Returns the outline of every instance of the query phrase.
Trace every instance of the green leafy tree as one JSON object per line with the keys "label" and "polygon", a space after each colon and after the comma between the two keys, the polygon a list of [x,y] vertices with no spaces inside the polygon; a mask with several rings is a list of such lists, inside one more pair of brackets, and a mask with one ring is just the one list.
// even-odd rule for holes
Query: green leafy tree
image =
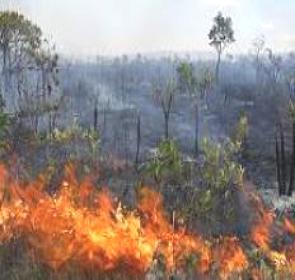
{"label": "green leafy tree", "polygon": [[235,42],[234,33],[232,26],[232,19],[229,17],[224,17],[220,11],[217,15],[213,20],[214,23],[208,35],[210,42],[209,41],[210,46],[214,47],[217,53],[217,59],[215,76],[216,78],[216,82],[220,81],[219,80],[219,74],[221,58],[222,54],[228,45],[234,42]]}

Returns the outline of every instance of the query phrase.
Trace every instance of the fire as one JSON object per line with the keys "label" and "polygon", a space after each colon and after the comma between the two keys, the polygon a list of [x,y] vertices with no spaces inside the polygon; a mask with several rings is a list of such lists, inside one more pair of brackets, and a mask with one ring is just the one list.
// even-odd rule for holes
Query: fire
{"label": "fire", "polygon": [[[294,278],[295,276],[294,263],[295,259],[294,258],[295,256],[293,252],[294,245],[286,247],[280,250],[274,250],[272,247],[273,238],[272,234],[272,230],[275,224],[275,215],[271,210],[266,209],[260,198],[258,198],[259,203],[256,207],[260,215],[260,218],[258,222],[252,229],[250,236],[250,238],[252,241],[263,254],[271,263],[275,268],[276,271],[288,271]],[[285,233],[293,233],[292,230],[294,230],[292,222],[285,218],[283,229]],[[253,278],[259,280],[265,278],[259,274],[256,269]]]}
{"label": "fire", "polygon": [[284,220],[284,227],[287,232],[291,234],[295,235],[295,223],[290,220],[286,218]]}
{"label": "fire", "polygon": [[[175,230],[166,217],[162,204],[162,198],[156,193],[148,189],[141,190],[141,197],[136,211],[128,211],[115,202],[106,190],[98,192],[91,184],[89,178],[78,184],[71,171],[61,186],[59,192],[52,196],[43,191],[42,179],[28,185],[24,187],[9,179],[6,170],[1,166],[2,203],[0,215],[1,233],[1,242],[3,243],[14,237],[22,236],[27,243],[31,255],[56,271],[69,263],[76,263],[85,268],[93,268],[105,272],[120,269],[124,269],[132,274],[144,274],[151,265],[156,255],[163,255],[168,270],[181,266],[188,255],[197,254],[200,259],[197,270],[204,272],[209,269],[211,254],[210,248],[200,236],[187,234],[184,229]],[[6,200],[4,193],[9,190],[9,195]]]}
{"label": "fire", "polygon": [[260,221],[257,224],[252,230],[250,236],[252,241],[260,248],[264,250],[268,250],[270,241],[271,241],[271,228],[273,224],[274,220],[274,214],[270,211],[266,210],[262,210],[261,217]]}
{"label": "fire", "polygon": [[[55,195],[51,195],[44,191],[46,177],[41,177],[25,186],[10,178],[8,173],[4,167],[0,165],[0,195],[1,199],[0,220],[0,243],[3,244],[21,237],[31,257],[56,271],[64,269],[70,265],[77,265],[83,269],[93,269],[104,273],[116,271],[123,271],[128,274],[138,276],[146,274],[152,266],[155,260],[161,256],[166,266],[166,271],[185,270],[187,258],[194,255],[198,258],[194,268],[198,274],[211,275],[214,270],[216,277],[223,280],[229,279],[234,275],[243,273],[247,269],[253,270],[253,279],[259,279],[257,269],[252,266],[247,255],[246,244],[240,238],[233,236],[226,236],[215,239],[211,238],[207,240],[198,234],[188,233],[185,228],[176,224],[175,219],[170,223],[164,209],[162,196],[148,188],[142,188],[139,192],[139,200],[135,210],[128,210],[115,200],[107,190],[98,191],[92,183],[91,178],[87,178],[79,183],[72,168],[68,168],[65,178]],[[248,237],[243,238],[251,241],[272,263],[277,270],[289,269],[295,273],[295,263],[294,244],[290,244],[279,250],[272,250],[272,227],[275,222],[275,217],[273,213],[262,206],[257,207],[260,217],[256,222]],[[294,223],[285,219],[284,226],[286,232],[294,235]]]}
{"label": "fire", "polygon": [[216,256],[214,258],[218,264],[219,269],[219,273],[220,279],[227,279],[234,273],[238,273],[242,272],[246,269],[248,265],[248,261],[246,256],[242,248],[241,248],[239,240],[235,237],[226,237],[220,239],[214,251]]}

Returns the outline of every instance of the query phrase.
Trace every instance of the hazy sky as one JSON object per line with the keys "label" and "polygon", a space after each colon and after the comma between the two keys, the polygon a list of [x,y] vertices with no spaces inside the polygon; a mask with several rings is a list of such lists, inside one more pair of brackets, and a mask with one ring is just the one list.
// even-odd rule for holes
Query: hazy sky
{"label": "hazy sky", "polygon": [[219,10],[232,17],[234,25],[235,35],[237,41],[230,51],[235,52],[245,52],[250,49],[251,43],[256,36],[263,34],[269,46],[280,51],[295,50],[295,0],[0,0],[0,9],[18,9],[41,27],[47,37],[54,41],[61,52],[76,55],[86,54],[91,55],[102,53],[107,54],[117,54],[137,52],[170,51],[193,51],[197,50],[206,51],[210,50],[208,43],[208,32],[212,24],[212,19]]}

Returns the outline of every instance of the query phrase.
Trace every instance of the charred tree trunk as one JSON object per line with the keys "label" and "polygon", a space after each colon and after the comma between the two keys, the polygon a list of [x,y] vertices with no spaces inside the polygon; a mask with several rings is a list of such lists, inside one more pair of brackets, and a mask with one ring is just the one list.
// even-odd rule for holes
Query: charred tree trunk
{"label": "charred tree trunk", "polygon": [[286,163],[285,146],[285,138],[282,126],[280,123],[280,128],[281,152],[281,180],[282,194],[285,195],[286,193]]}
{"label": "charred tree trunk", "polygon": [[52,114],[50,111],[48,118],[48,132],[50,140],[51,140],[52,133],[53,131],[52,121],[53,117],[52,119]]}
{"label": "charred tree trunk", "polygon": [[141,119],[140,114],[138,114],[137,119],[137,139],[136,150],[135,165],[136,169],[138,168],[139,160],[140,151],[141,139]]}
{"label": "charred tree trunk", "polygon": [[[278,187],[279,191],[279,195],[286,195],[287,191],[287,183],[286,185],[287,177],[287,166],[286,162],[285,143],[285,138],[282,126],[283,125],[279,124],[279,130],[280,131],[276,133],[276,140],[275,138],[276,144],[276,157],[277,175]],[[278,140],[278,133],[279,133],[279,139],[281,140]]]}
{"label": "charred tree trunk", "polygon": [[8,54],[8,48],[9,47],[5,46],[3,48],[3,61],[2,72],[4,79],[4,88],[6,96],[7,96],[8,84],[8,68],[7,64],[8,64],[7,62],[8,58],[7,60]]}
{"label": "charred tree trunk", "polygon": [[195,136],[194,151],[196,156],[198,156],[199,150],[199,107],[197,102],[196,106],[196,110],[195,114],[196,112],[195,127]]}
{"label": "charred tree trunk", "polygon": [[13,97],[11,93],[11,77],[10,60],[9,47],[6,43],[3,48],[3,61],[2,72],[4,84],[4,93],[3,95],[5,100],[6,106],[7,109],[10,110],[12,109],[12,101]]}
{"label": "charred tree trunk", "polygon": [[35,135],[38,135],[38,131],[39,121],[39,116],[37,112],[34,118],[34,127],[33,128]]}
{"label": "charred tree trunk", "polygon": [[221,56],[221,50],[218,50],[217,53],[217,61],[216,65],[215,74],[216,83],[218,86],[219,82],[219,74],[220,70]]}
{"label": "charred tree trunk", "polygon": [[169,125],[170,115],[172,107],[173,101],[173,92],[171,91],[168,92],[169,95],[167,101],[164,100],[164,97],[161,101],[161,105],[164,118],[164,133],[165,139],[168,139],[169,137]]}
{"label": "charred tree trunk", "polygon": [[95,105],[94,112],[93,118],[94,117],[93,124],[93,128],[96,132],[97,131],[98,125],[98,110],[97,105]]}
{"label": "charred tree trunk", "polygon": [[164,116],[165,133],[165,139],[168,139],[169,137],[169,113],[165,113]]}
{"label": "charred tree trunk", "polygon": [[101,147],[104,147],[105,141],[106,143],[107,133],[107,111],[105,107],[103,107],[102,112],[102,123],[101,136],[100,134],[101,138]]}
{"label": "charred tree trunk", "polygon": [[125,165],[126,169],[128,167],[129,157],[129,132],[128,119],[128,115],[125,115],[124,118],[123,124],[122,129],[123,127],[124,144],[124,151],[125,161]]}
{"label": "charred tree trunk", "polygon": [[276,156],[276,162],[277,174],[277,178],[279,194],[280,196],[282,195],[282,191],[281,176],[281,165],[280,154],[280,150],[279,146],[278,139],[277,135],[275,135],[275,140]]}
{"label": "charred tree trunk", "polygon": [[294,190],[294,186],[295,168],[295,121],[293,122],[292,131],[293,129],[292,136],[292,156],[290,168],[290,179],[289,183],[288,196],[292,196],[293,190]]}

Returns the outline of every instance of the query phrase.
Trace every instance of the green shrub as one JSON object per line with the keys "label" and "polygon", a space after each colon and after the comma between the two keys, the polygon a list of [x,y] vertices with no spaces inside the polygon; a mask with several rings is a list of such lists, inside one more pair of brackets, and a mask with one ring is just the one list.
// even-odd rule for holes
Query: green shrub
{"label": "green shrub", "polygon": [[157,184],[159,184],[165,180],[170,180],[178,182],[182,176],[182,161],[180,153],[178,149],[177,145],[174,140],[166,139],[161,141],[157,147],[153,156],[148,162],[145,167],[146,174],[152,176]]}

